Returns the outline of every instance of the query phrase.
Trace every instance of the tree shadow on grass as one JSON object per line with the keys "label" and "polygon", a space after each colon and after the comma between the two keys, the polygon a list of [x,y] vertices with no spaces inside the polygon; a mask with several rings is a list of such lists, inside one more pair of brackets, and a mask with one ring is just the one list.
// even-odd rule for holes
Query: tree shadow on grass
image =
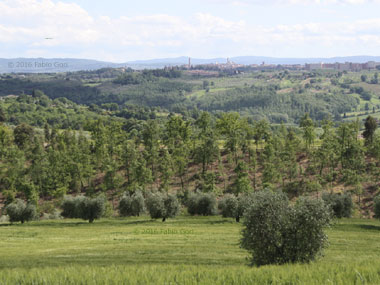
{"label": "tree shadow on grass", "polygon": [[223,219],[223,220],[207,221],[206,220],[205,224],[238,224],[238,223],[231,219],[232,220],[228,219]]}
{"label": "tree shadow on grass", "polygon": [[[81,222],[63,222],[59,221],[55,222],[45,222],[41,221],[41,222],[28,223],[24,224],[25,226],[32,227],[45,227],[58,228],[73,227],[77,227],[83,225],[89,225],[90,223],[85,221]],[[92,224],[94,225],[97,223],[95,222]]]}
{"label": "tree shadow on grass", "polygon": [[137,221],[128,221],[122,222],[119,224],[120,226],[125,225],[134,225],[149,224],[158,222],[155,220],[139,220]]}
{"label": "tree shadow on grass", "polygon": [[372,225],[361,224],[359,225],[358,226],[358,227],[365,230],[380,231],[380,226]]}
{"label": "tree shadow on grass", "polygon": [[38,227],[61,228],[68,228],[84,226],[94,227],[101,226],[116,226],[139,225],[156,223],[156,220],[150,220],[152,219],[144,220],[136,220],[130,221],[126,220],[104,220],[94,221],[94,223],[90,223],[86,221],[64,220],[38,221],[31,223],[24,223],[26,224],[16,223],[12,224],[8,223],[0,224],[0,227],[11,226],[16,227],[20,226],[33,227]]}

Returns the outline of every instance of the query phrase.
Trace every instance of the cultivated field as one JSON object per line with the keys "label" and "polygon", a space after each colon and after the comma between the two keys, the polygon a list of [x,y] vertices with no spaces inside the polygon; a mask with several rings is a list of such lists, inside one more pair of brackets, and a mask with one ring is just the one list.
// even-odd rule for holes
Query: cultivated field
{"label": "cultivated field", "polygon": [[223,219],[219,217],[196,217],[180,216],[163,223],[144,216],[139,218],[101,220],[91,224],[77,220],[44,221],[16,225],[0,224],[0,284],[380,284],[380,222],[375,220],[347,219],[337,221],[332,228],[327,230],[329,236],[330,246],[325,252],[325,256],[315,263],[303,265],[265,266],[260,268],[250,267],[246,252],[239,248],[239,242],[241,226],[230,219]]}

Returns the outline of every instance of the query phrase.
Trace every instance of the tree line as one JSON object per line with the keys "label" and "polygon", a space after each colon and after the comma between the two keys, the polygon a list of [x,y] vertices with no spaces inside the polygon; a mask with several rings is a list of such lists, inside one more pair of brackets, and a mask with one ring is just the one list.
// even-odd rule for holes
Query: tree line
{"label": "tree line", "polygon": [[322,190],[331,190],[340,185],[357,197],[359,205],[367,187],[376,187],[379,175],[380,137],[376,134],[377,122],[372,116],[366,119],[364,132],[360,133],[360,122],[344,122],[335,127],[331,121],[325,120],[322,125],[323,133],[317,138],[315,123],[307,114],[302,118],[298,129],[281,126],[273,130],[266,120],[251,123],[236,113],[224,113],[217,117],[204,112],[195,119],[172,115],[165,120],[147,120],[139,130],[126,131],[121,122],[105,122],[100,119],[89,126],[89,132],[55,129],[45,125],[41,131],[23,123],[14,128],[4,125],[0,125],[0,191],[8,204],[18,197],[36,203],[41,199],[60,198],[67,194],[83,193],[90,197],[100,192],[116,198],[126,191],[149,191],[176,192],[181,197],[187,197],[193,192],[199,191],[219,195],[226,193],[237,195],[260,189],[271,189],[280,188],[291,197],[307,194],[319,196]]}

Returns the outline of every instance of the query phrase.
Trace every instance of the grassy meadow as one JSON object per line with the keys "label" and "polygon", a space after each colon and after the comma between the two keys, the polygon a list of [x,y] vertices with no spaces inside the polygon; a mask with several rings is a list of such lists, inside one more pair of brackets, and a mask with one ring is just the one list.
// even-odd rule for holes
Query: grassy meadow
{"label": "grassy meadow", "polygon": [[12,225],[0,224],[0,284],[380,284],[380,222],[375,220],[353,219],[338,220],[328,231],[330,246],[325,252],[325,256],[314,263],[278,266],[250,267],[247,253],[239,247],[241,225],[232,220],[219,217],[195,217],[181,216],[164,223],[145,217],[122,219],[104,219],[91,224],[77,220],[44,221]]}

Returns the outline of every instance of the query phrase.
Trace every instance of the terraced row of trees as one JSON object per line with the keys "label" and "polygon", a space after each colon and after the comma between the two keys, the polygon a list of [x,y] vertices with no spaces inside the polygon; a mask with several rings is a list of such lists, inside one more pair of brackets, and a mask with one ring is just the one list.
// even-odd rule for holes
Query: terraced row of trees
{"label": "terraced row of trees", "polygon": [[[375,132],[378,123],[371,116],[366,120],[364,133],[359,132],[360,122],[345,122],[336,126],[329,120],[322,122],[323,133],[317,138],[314,123],[307,114],[301,120],[299,129],[280,127],[273,130],[266,121],[257,121],[252,124],[235,113],[225,113],[216,118],[205,112],[195,119],[187,119],[174,115],[168,117],[163,124],[160,120],[148,120],[142,125],[141,130],[125,131],[122,123],[97,121],[91,125],[90,132],[51,129],[47,124],[41,131],[23,123],[14,128],[4,125],[0,125],[0,158],[1,162],[0,181],[0,191],[8,204],[17,196],[36,203],[41,199],[60,198],[69,193],[83,193],[90,196],[100,192],[106,193],[112,200],[126,191],[133,193],[137,190],[149,191],[176,192],[179,197],[188,197],[189,193],[196,191],[215,194],[230,193],[237,195],[251,192],[258,189],[281,188],[292,197],[306,193],[319,196],[322,190],[344,189],[356,195],[359,204],[365,207],[370,206],[378,187],[380,148],[380,138]],[[366,200],[362,204],[362,195]]]}

